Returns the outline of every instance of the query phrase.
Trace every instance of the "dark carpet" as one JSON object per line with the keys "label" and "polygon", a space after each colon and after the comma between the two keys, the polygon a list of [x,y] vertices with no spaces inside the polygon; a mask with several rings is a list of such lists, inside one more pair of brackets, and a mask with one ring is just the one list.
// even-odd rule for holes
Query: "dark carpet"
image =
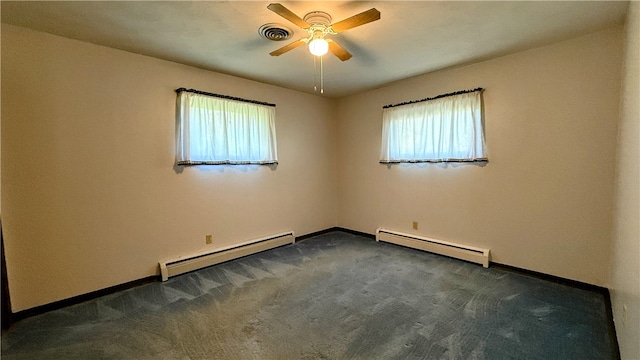
{"label": "dark carpet", "polygon": [[546,359],[616,359],[615,348],[611,341],[605,296],[600,292],[581,289],[494,267],[485,269],[478,265],[384,243],[342,232],[332,232],[296,243],[173,278],[166,282],[155,282],[20,321],[2,335],[2,359]]}

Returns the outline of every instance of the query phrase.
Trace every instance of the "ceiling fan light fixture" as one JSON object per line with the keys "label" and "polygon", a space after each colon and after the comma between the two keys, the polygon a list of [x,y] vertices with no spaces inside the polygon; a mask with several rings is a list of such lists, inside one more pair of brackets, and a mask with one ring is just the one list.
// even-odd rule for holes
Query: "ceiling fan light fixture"
{"label": "ceiling fan light fixture", "polygon": [[328,51],[329,46],[327,41],[323,38],[316,38],[312,40],[311,40],[308,45],[310,53],[315,56],[321,56],[325,55]]}

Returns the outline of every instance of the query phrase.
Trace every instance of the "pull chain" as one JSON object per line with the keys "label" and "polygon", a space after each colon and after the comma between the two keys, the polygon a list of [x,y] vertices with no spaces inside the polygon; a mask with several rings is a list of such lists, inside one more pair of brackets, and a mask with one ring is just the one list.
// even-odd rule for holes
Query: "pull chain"
{"label": "pull chain", "polygon": [[313,56],[313,65],[314,69],[313,74],[314,92],[317,92],[317,65],[316,56]]}
{"label": "pull chain", "polygon": [[313,56],[313,63],[314,69],[313,73],[314,79],[313,78],[314,86],[314,92],[318,92],[317,81],[317,59],[315,58],[319,58],[320,64],[320,93],[323,94],[324,92],[324,86],[323,65],[323,57],[321,56]]}
{"label": "pull chain", "polygon": [[321,55],[320,60],[320,93],[323,94],[324,92],[324,87],[323,70],[323,59]]}

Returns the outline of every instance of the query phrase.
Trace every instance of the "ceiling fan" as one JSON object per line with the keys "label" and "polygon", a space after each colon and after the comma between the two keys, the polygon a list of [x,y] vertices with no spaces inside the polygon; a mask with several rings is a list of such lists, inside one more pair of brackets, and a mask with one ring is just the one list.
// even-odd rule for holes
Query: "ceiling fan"
{"label": "ceiling fan", "polygon": [[325,54],[329,51],[343,61],[349,60],[352,56],[349,52],[333,40],[324,38],[328,35],[334,35],[349,29],[369,23],[380,19],[380,13],[377,9],[373,8],[338,22],[331,24],[331,16],[325,12],[319,11],[314,11],[306,14],[303,19],[279,3],[270,3],[267,8],[281,16],[304,30],[308,33],[308,37],[297,40],[282,47],[270,53],[271,56],[278,56],[303,45],[308,44],[310,52],[316,56],[321,56]]}

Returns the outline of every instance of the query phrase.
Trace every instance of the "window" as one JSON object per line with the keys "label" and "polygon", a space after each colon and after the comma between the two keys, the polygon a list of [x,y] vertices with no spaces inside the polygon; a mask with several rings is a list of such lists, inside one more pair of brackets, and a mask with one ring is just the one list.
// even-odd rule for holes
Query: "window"
{"label": "window", "polygon": [[222,98],[218,95],[199,92],[194,90],[178,89],[176,118],[177,123],[176,132],[176,165],[183,165],[252,164],[277,164],[277,154],[275,124],[275,105],[245,101],[233,98]]}
{"label": "window", "polygon": [[383,120],[382,143],[380,162],[385,163],[418,162],[454,162],[487,161],[484,137],[482,113],[482,88],[450,94],[442,95],[432,99],[427,99],[404,104],[386,106],[383,110]]}

